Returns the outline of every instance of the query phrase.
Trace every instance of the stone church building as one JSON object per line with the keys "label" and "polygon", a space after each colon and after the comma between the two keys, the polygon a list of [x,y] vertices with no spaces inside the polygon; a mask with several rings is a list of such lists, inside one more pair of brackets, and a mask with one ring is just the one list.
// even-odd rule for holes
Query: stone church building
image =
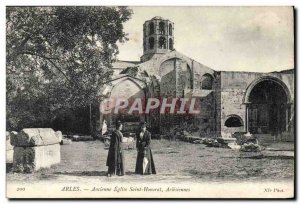
{"label": "stone church building", "polygon": [[112,114],[100,116],[100,124],[105,120],[109,127],[113,125],[116,119],[120,119],[125,123],[134,123],[145,120],[152,131],[164,134],[175,128],[182,128],[194,132],[198,132],[200,136],[221,137],[231,137],[233,133],[240,132],[261,135],[280,135],[280,140],[293,140],[294,136],[294,69],[277,72],[264,73],[254,72],[217,71],[194,60],[175,50],[174,37],[175,25],[169,20],[159,17],[155,17],[143,23],[143,54],[139,61],[116,61],[113,65],[114,74],[112,79],[101,94],[108,98],[121,96],[130,99],[138,97],[146,101],[151,97],[181,97],[196,98],[201,113],[194,115],[162,114],[155,112],[148,114]]}

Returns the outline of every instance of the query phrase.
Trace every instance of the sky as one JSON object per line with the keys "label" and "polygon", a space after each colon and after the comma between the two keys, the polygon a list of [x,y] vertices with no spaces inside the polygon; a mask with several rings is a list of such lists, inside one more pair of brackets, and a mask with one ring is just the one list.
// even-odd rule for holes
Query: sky
{"label": "sky", "polygon": [[155,16],[160,16],[174,22],[174,46],[177,51],[215,70],[224,71],[238,71],[265,72],[285,70],[294,68],[294,36],[293,13],[292,7],[130,7],[133,12],[132,18],[124,24],[124,32],[128,33],[129,41],[122,43],[118,43],[120,52],[118,56],[118,60],[138,61],[143,53],[142,40],[143,23]]}

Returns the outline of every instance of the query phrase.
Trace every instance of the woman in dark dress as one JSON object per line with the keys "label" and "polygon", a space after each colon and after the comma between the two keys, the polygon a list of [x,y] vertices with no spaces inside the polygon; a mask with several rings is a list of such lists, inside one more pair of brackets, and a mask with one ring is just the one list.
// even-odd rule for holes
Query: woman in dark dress
{"label": "woman in dark dress", "polygon": [[150,145],[151,143],[151,134],[150,132],[146,130],[146,124],[147,123],[143,122],[140,125],[140,130],[136,133],[136,138],[137,158],[135,172],[137,174],[143,174],[141,175],[148,174],[156,174],[156,172],[154,162]]}
{"label": "woman in dark dress", "polygon": [[108,166],[108,171],[107,176],[109,176],[109,177],[113,175],[123,176],[125,173],[124,155],[123,153],[122,144],[123,134],[121,133],[122,127],[122,125],[120,121],[117,121],[116,126],[116,130],[114,131],[113,132],[111,136],[110,145],[107,158],[106,166]]}

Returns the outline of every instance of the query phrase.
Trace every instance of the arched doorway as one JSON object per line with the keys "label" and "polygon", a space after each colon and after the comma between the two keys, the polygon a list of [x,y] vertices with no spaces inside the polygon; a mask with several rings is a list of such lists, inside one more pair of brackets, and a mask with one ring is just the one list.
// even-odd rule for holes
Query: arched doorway
{"label": "arched doorway", "polygon": [[262,134],[281,135],[281,133],[287,131],[287,126],[290,115],[290,94],[288,89],[284,83],[280,79],[273,77],[263,77],[253,82],[248,88],[245,97],[245,102],[247,106],[246,111],[247,111],[246,118],[247,125],[246,128],[247,131],[253,134]]}
{"label": "arched doorway", "polygon": [[[109,95],[106,102],[102,105],[105,110],[105,113],[100,113],[101,117],[100,122],[101,125],[104,119],[109,129],[114,128],[116,120],[121,120],[123,124],[123,132],[127,133],[132,133],[136,131],[139,123],[145,120],[145,115],[137,111],[130,111],[132,106],[136,107],[136,100],[140,101],[142,107],[145,107],[146,98],[144,88],[145,90],[145,85],[142,81],[135,78],[130,77],[126,76],[112,81],[113,86],[112,87]],[[119,99],[121,108],[117,108],[116,105]]]}

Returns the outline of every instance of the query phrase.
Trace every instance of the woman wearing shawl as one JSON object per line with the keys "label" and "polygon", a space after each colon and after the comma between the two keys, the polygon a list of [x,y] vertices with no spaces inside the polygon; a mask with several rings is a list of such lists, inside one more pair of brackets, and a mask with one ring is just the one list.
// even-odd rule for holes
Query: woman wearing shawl
{"label": "woman wearing shawl", "polygon": [[146,130],[146,124],[147,123],[143,122],[140,125],[140,130],[137,132],[136,137],[137,158],[136,164],[135,173],[144,175],[145,174],[156,174],[156,172],[154,162],[150,145],[151,143],[151,134],[150,132]]}

